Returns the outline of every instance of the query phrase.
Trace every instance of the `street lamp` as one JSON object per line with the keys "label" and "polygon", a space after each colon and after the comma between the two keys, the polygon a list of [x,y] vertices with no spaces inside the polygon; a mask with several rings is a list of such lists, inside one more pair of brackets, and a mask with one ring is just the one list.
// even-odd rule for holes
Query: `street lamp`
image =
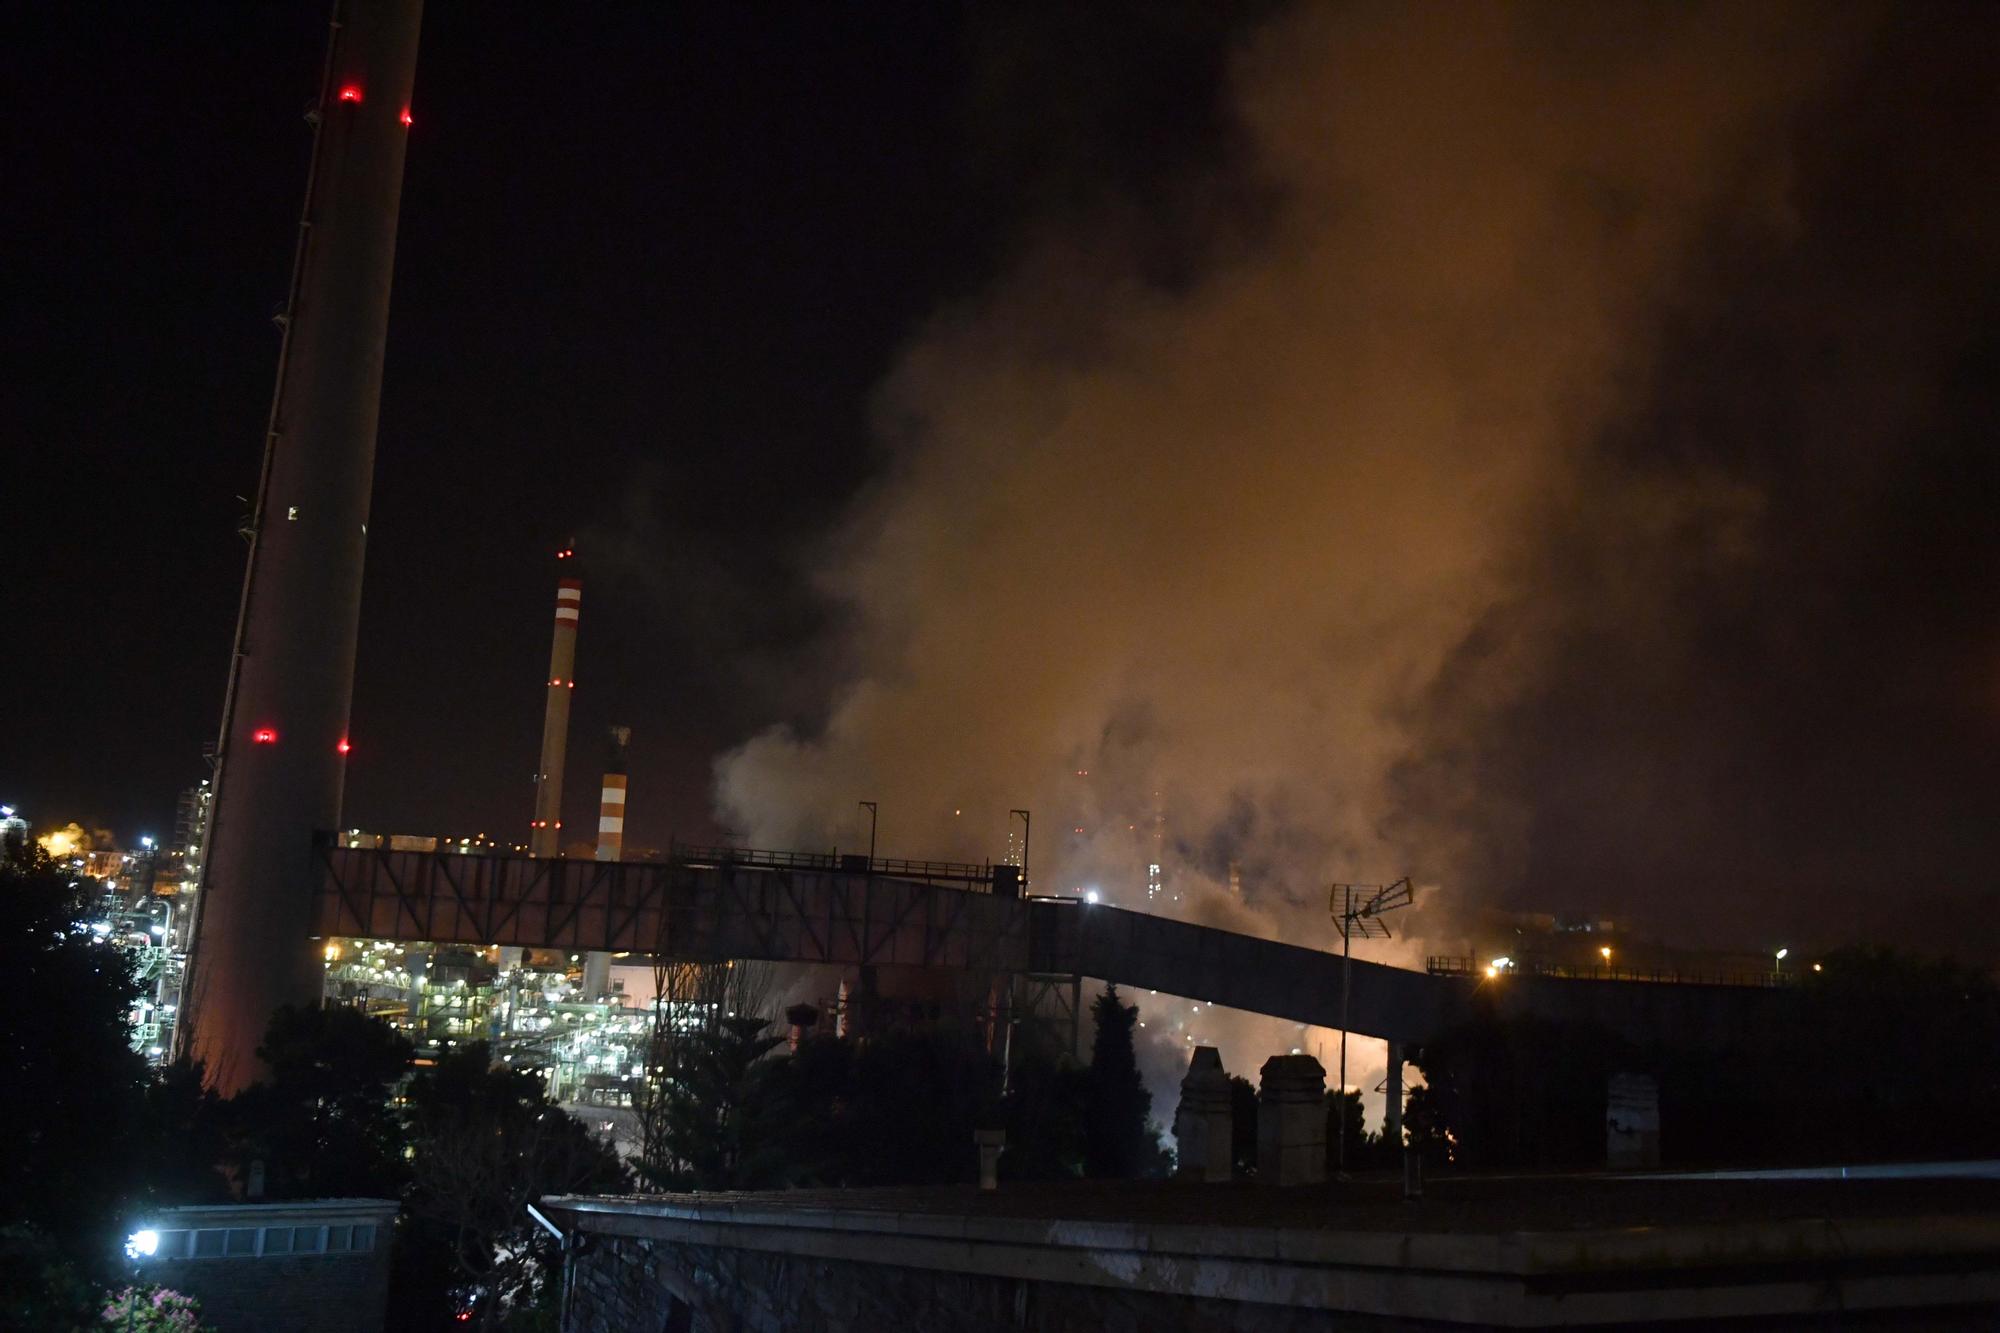
{"label": "street lamp", "polygon": [[868,811],[871,822],[870,826],[869,859],[871,872],[875,858],[878,811],[878,803],[874,801],[859,801],[859,807]]}
{"label": "street lamp", "polygon": [[1788,955],[1789,951],[1788,947],[1781,947],[1775,951],[1775,970],[1782,975],[1782,963]]}

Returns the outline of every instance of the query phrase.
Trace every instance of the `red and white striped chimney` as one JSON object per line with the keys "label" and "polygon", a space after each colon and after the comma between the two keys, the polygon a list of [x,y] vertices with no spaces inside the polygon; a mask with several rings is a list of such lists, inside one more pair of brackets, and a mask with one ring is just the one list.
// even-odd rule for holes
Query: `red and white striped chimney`
{"label": "red and white striped chimney", "polygon": [[627,797],[626,752],[630,737],[630,728],[614,725],[610,730],[610,746],[602,782],[597,842],[595,859],[599,861],[616,861],[621,859]]}
{"label": "red and white striped chimney", "polygon": [[[560,578],[557,587],[550,669],[539,765],[535,778],[534,816],[531,824],[530,853],[537,857],[551,857],[559,854],[562,792],[571,693],[574,688],[575,641],[579,622],[582,581],[576,577]],[[573,561],[575,551],[567,547],[557,553],[558,562]]]}

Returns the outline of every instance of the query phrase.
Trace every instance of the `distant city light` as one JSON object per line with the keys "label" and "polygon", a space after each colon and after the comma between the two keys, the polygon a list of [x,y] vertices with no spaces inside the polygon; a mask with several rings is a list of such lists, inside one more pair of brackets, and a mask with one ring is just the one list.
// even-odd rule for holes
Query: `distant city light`
{"label": "distant city light", "polygon": [[16,812],[15,807],[8,805],[0,805],[0,817],[8,818],[12,818]]}
{"label": "distant city light", "polygon": [[1601,946],[1599,950],[1601,957],[1607,961],[1611,958],[1612,950],[1610,946]]}
{"label": "distant city light", "polygon": [[149,850],[153,848],[155,844],[155,839],[150,836],[141,836],[142,847]]}
{"label": "distant city light", "polygon": [[131,1234],[128,1238],[125,1248],[127,1256],[131,1258],[149,1257],[157,1253],[159,1242],[159,1233],[152,1229],[142,1229]]}
{"label": "distant city light", "polygon": [[1822,971],[1822,965],[1815,961],[1812,965],[1812,971],[1817,973]]}

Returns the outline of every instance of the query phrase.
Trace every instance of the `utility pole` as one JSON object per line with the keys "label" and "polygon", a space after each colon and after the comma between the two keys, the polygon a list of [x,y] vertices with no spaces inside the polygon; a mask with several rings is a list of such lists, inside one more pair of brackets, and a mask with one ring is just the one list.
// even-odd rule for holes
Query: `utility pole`
{"label": "utility pole", "polygon": [[878,813],[878,803],[874,801],[859,801],[858,806],[870,813],[869,863],[872,872],[876,849],[876,840]]}
{"label": "utility pole", "polygon": [[[1330,888],[1330,910],[1343,937],[1342,1000],[1337,1098],[1340,1111],[1337,1123],[1337,1174],[1344,1178],[1347,1166],[1345,1124],[1347,1110],[1346,1095],[1347,1044],[1351,993],[1351,942],[1356,933],[1365,938],[1390,938],[1390,930],[1383,916],[1388,912],[1409,906],[1413,899],[1410,881],[1407,876],[1388,885],[1333,884]],[[1391,1060],[1398,1054],[1391,1042]]]}

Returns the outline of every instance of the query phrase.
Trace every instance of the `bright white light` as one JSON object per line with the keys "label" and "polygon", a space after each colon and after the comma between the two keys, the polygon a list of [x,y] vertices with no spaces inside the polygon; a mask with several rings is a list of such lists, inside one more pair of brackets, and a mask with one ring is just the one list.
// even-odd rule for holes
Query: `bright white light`
{"label": "bright white light", "polygon": [[150,850],[155,844],[155,840],[150,836],[142,836],[141,841],[143,847]]}
{"label": "bright white light", "polygon": [[1506,956],[1493,958],[1490,965],[1491,970],[1502,970],[1510,968],[1513,964],[1511,958]]}
{"label": "bright white light", "polygon": [[15,815],[15,807],[8,805],[0,805],[0,817],[11,818]]}
{"label": "bright white light", "polygon": [[1092,904],[1098,903],[1099,897],[1097,890],[1091,889],[1086,892],[1085,897],[1086,902]]}
{"label": "bright white light", "polygon": [[1788,948],[1781,947],[1776,952],[1775,956],[1777,960],[1781,961],[1787,957],[1789,952]]}
{"label": "bright white light", "polygon": [[159,1233],[152,1229],[142,1229],[132,1234],[127,1240],[125,1249],[129,1258],[150,1257],[156,1253],[159,1245]]}

